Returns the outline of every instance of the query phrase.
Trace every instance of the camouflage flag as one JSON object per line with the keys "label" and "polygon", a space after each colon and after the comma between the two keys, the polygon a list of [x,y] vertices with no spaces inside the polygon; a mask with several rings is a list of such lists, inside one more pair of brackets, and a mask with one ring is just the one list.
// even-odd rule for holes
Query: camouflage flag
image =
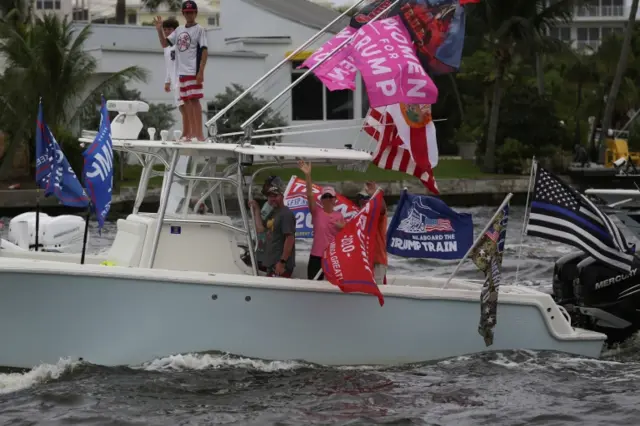
{"label": "camouflage flag", "polygon": [[484,338],[486,346],[491,346],[493,343],[493,331],[496,321],[499,286],[501,279],[501,270],[504,246],[505,242],[509,211],[509,204],[507,203],[494,219],[492,223],[471,253],[471,258],[477,267],[484,273],[486,278],[481,293],[481,312],[478,330],[479,334]]}

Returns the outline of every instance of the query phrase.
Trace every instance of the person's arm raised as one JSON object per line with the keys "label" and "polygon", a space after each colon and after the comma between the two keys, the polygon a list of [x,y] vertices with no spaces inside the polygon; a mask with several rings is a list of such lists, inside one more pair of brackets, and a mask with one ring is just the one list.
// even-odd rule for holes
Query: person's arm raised
{"label": "person's arm raised", "polygon": [[313,193],[313,184],[311,176],[311,163],[306,163],[300,159],[299,163],[300,170],[305,174],[306,188],[307,200],[309,209],[311,214],[315,214],[316,205],[316,201],[315,197]]}

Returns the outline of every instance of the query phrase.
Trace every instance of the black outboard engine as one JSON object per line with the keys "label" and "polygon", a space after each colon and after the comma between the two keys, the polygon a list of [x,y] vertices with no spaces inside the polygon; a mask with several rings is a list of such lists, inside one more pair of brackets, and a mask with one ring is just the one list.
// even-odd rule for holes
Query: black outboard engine
{"label": "black outboard engine", "polygon": [[636,259],[630,272],[626,273],[611,268],[583,253],[573,253],[558,260],[555,265],[553,289],[555,302],[565,307],[569,313],[575,326],[607,334],[607,341],[609,345],[624,341],[640,329],[640,285],[640,260]]}

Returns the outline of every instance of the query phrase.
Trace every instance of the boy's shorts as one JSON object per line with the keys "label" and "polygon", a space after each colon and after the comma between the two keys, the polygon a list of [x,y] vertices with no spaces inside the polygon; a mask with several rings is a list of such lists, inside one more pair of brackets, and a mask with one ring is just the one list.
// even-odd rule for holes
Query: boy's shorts
{"label": "boy's shorts", "polygon": [[182,75],[179,77],[180,95],[180,100],[183,101],[191,100],[195,100],[203,98],[203,84],[196,84],[196,76],[188,76]]}

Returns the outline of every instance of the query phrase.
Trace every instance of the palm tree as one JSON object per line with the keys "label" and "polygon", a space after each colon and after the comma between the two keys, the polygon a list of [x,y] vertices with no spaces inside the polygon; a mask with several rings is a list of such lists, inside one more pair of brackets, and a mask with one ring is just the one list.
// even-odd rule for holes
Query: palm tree
{"label": "palm tree", "polygon": [[635,25],[636,16],[639,4],[639,0],[633,0],[629,14],[629,18],[626,28],[619,59],[617,66],[615,75],[609,91],[609,94],[606,99],[606,104],[603,116],[600,137],[599,161],[604,161],[604,141],[611,126],[612,117],[615,109],[616,101],[627,67],[630,53],[632,48],[631,43]]}
{"label": "palm tree", "polygon": [[493,84],[491,108],[487,133],[487,142],[483,165],[485,170],[491,172],[495,171],[495,158],[497,133],[500,105],[504,90],[504,79],[516,57],[531,57],[531,53],[541,53],[547,44],[549,39],[546,35],[547,30],[559,22],[567,22],[570,18],[574,0],[558,0],[549,5],[547,0],[484,0],[479,3],[469,6],[469,15],[481,22],[485,30],[485,37],[490,46],[494,58],[495,79]]}
{"label": "palm tree", "polygon": [[11,142],[0,164],[0,177],[5,176],[12,163],[13,156],[24,141],[33,141],[35,137],[35,125],[39,99],[43,99],[45,118],[50,128],[77,129],[81,118],[96,107],[93,101],[96,95],[119,83],[123,77],[139,80],[145,80],[147,75],[146,71],[136,66],[132,66],[111,75],[96,86],[92,87],[97,66],[95,59],[84,49],[84,45],[91,33],[90,25],[77,32],[66,19],[62,20],[52,13],[36,19],[33,24],[20,24],[16,26],[0,25],[0,54],[6,61],[6,70],[0,79],[0,121],[9,135]]}

